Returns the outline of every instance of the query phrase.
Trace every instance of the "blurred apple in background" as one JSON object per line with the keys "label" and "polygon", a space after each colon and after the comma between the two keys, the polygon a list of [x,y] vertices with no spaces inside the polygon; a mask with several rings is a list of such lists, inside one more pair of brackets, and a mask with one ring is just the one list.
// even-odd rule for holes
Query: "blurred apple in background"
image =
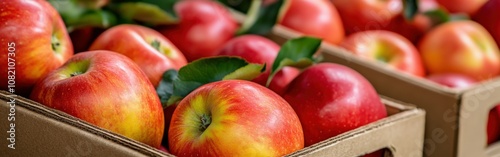
{"label": "blurred apple in background", "polygon": [[[62,65],[73,55],[73,47],[65,26],[58,12],[47,2],[43,0],[31,0],[27,1],[19,0],[10,0],[0,2],[1,13],[0,18],[0,43],[3,47],[0,54],[0,63],[4,69],[0,71],[1,90],[9,91],[8,84],[8,78],[15,77],[14,87],[15,93],[24,96],[28,96],[36,82],[43,78],[49,73]],[[8,69],[8,65],[11,65],[12,69]]]}
{"label": "blurred apple in background", "polygon": [[358,32],[351,35],[346,38],[340,46],[356,54],[357,55],[370,60],[385,63],[392,67],[412,75],[421,77],[425,75],[424,67],[419,53],[413,44],[401,35],[392,32],[381,30],[375,30],[369,31]]}
{"label": "blurred apple in background", "polygon": [[186,58],[184,56],[170,41],[157,31],[143,26],[125,24],[110,28],[101,34],[93,43],[90,48],[90,50],[108,50],[120,53],[131,59],[137,64],[138,64],[148,77],[152,84],[156,87],[161,79],[164,72],[170,69],[174,69],[178,70],[183,66],[187,64]]}
{"label": "blurred apple in background", "polygon": [[500,53],[498,48],[490,34],[480,25],[472,21],[452,21],[440,25],[435,28],[426,34],[421,41],[419,48],[422,58],[427,69],[430,74],[453,73],[463,74],[473,78],[479,81],[489,79],[498,75],[500,71]]}
{"label": "blurred apple in background", "polygon": [[463,13],[468,15],[472,15],[484,5],[488,0],[436,0],[439,4],[443,6],[449,11],[452,13]]}
{"label": "blurred apple in background", "polygon": [[33,100],[51,108],[62,111],[90,123],[107,130],[141,142],[156,148],[160,148],[162,138],[164,129],[164,120],[162,106],[154,88],[147,77],[137,65],[131,60],[125,56],[114,52],[101,50],[102,51],[89,51],[80,53],[75,55],[62,66],[49,74],[43,79],[36,84],[30,97]]}
{"label": "blurred apple in background", "polygon": [[[262,74],[256,78],[251,81],[253,81],[260,84],[264,86],[266,85],[267,78],[269,77],[271,68],[276,57],[280,49],[279,45],[268,39],[260,36],[254,35],[244,35],[232,39],[228,41],[218,55],[225,56],[237,56],[241,57],[251,63],[266,64],[266,71]],[[269,86],[270,89],[281,95],[284,91],[287,85],[300,73],[299,69],[291,67],[284,67],[274,76]]]}
{"label": "blurred apple in background", "polygon": [[297,114],[301,122],[304,133],[305,146],[309,146],[316,143],[327,139],[383,118],[387,116],[385,105],[381,101],[372,85],[359,73],[347,67],[332,63],[320,63],[307,68],[292,81],[283,96],[287,102],[291,105]]}
{"label": "blurred apple in background", "polygon": [[500,0],[488,0],[488,1],[485,5],[484,3],[483,7],[471,18],[481,24],[482,26],[486,28],[493,37],[498,45],[500,45],[500,20],[498,20],[498,15],[500,15]]}
{"label": "blurred apple in background", "polygon": [[204,57],[215,56],[227,41],[231,39],[238,29],[238,24],[224,6],[216,2],[211,1],[189,0],[187,1],[180,1],[175,4],[175,10],[180,19],[180,23],[175,25],[159,28],[159,31],[169,39],[184,55],[189,62]]}
{"label": "blurred apple in background", "polygon": [[275,93],[265,87],[249,81],[239,80],[225,80],[206,84],[198,88],[182,99],[173,115],[168,135],[169,145],[169,151],[173,154],[179,156],[282,156],[304,148],[304,137],[301,124],[295,112],[285,100]]}
{"label": "blurred apple in background", "polygon": [[279,18],[279,24],[304,34],[310,36],[321,38],[326,42],[333,44],[339,44],[343,40],[344,36],[344,29],[342,25],[342,22],[334,5],[327,0],[289,0],[283,15]]}

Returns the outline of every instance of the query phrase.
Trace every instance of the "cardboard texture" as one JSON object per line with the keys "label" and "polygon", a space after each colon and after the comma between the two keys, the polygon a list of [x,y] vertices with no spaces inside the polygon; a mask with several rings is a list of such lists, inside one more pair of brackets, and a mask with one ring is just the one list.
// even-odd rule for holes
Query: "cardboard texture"
{"label": "cardboard texture", "polygon": [[[1,156],[107,156],[111,157],[144,156],[173,156],[162,152],[156,149],[135,141],[99,128],[62,112],[47,107],[22,97],[14,97],[8,92],[0,91],[0,115],[9,115],[11,108],[9,102],[15,98],[15,149],[8,148],[9,141],[5,140],[10,134],[3,134],[2,146],[0,148]],[[387,99],[382,99],[388,110],[389,117],[329,139],[296,152],[287,156],[353,156],[366,154],[384,148],[388,148],[394,156],[422,156],[422,150],[424,131],[424,123],[425,112],[414,107],[403,105]],[[11,122],[3,117],[0,121],[0,130],[7,131]]]}
{"label": "cardboard texture", "polygon": [[[453,156],[464,157],[478,157],[500,155],[500,145],[495,145],[487,146],[486,139],[486,127],[489,110],[500,102],[500,97],[495,95],[500,95],[500,78],[482,82],[470,88],[461,90],[456,90],[439,85],[424,79],[415,77],[398,71],[381,63],[369,61],[356,56],[346,50],[327,43],[323,43],[320,52],[323,54],[324,62],[332,62],[348,66],[361,73],[364,77],[368,79],[380,94],[408,103],[414,104],[426,111],[426,118],[424,148],[424,156],[443,157]],[[273,28],[272,32],[268,37],[281,45],[288,40],[303,35],[280,25],[278,25]]]}

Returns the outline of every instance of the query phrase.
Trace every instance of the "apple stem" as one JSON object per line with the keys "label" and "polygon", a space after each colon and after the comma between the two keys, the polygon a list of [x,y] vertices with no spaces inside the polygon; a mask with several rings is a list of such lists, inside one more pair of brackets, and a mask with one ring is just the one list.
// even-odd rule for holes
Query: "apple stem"
{"label": "apple stem", "polygon": [[82,74],[81,72],[73,72],[75,73],[71,73],[70,76],[71,77],[72,77]]}
{"label": "apple stem", "polygon": [[153,40],[151,44],[152,47],[158,51],[160,51],[161,53],[160,48],[160,42],[157,40]]}
{"label": "apple stem", "polygon": [[200,131],[202,131],[206,130],[211,123],[211,119],[210,115],[202,114],[201,117],[201,126]]}
{"label": "apple stem", "polygon": [[51,46],[53,51],[57,52],[58,50],[59,45],[60,47],[60,43],[58,39],[55,35],[52,35],[51,42]]}

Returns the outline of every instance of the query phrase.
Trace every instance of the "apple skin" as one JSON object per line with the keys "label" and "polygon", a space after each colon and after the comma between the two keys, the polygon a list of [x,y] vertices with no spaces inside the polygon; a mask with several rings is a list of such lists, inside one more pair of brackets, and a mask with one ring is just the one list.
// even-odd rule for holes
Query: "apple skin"
{"label": "apple skin", "polygon": [[[240,80],[227,80],[210,83],[202,86],[198,88],[185,97],[179,104],[173,115],[169,131],[169,151],[176,156],[282,156],[296,151],[303,148],[304,144],[304,138],[300,121],[295,113],[288,103],[278,95],[270,90],[262,86],[250,81]],[[202,121],[206,120],[208,115],[208,125],[203,125]],[[203,126],[207,126],[205,130]]]}
{"label": "apple skin", "polygon": [[[427,79],[436,83],[443,85],[447,87],[459,89],[462,88],[466,88],[471,86],[477,83],[477,82],[478,81],[471,77],[465,75],[449,73],[450,74],[437,74],[428,76]],[[490,144],[496,142],[500,137],[500,116],[498,110],[500,110],[500,104],[495,107],[491,109],[488,115],[487,128],[487,144]]]}
{"label": "apple skin", "polygon": [[235,19],[233,19],[229,12],[219,3],[211,1],[190,0],[186,1],[180,1],[175,4],[174,8],[180,20],[180,23],[176,25],[160,28],[159,31],[171,41],[182,52],[189,62],[205,57],[215,56],[225,43],[233,37],[239,27]]}
{"label": "apple skin", "polygon": [[479,81],[489,79],[496,76],[500,71],[500,53],[498,48],[490,34],[480,25],[472,21],[454,21],[439,25],[424,36],[420,43],[419,48],[425,66],[430,74],[449,73],[454,73],[467,75]]}
{"label": "apple skin", "polygon": [[[266,69],[261,75],[254,79],[252,81],[264,86],[265,86],[268,78],[274,61],[278,54],[280,49],[279,45],[268,39],[257,35],[243,35],[238,37],[234,38],[227,42],[221,50],[218,55],[221,56],[237,56],[242,58],[251,63],[266,64]],[[268,88],[274,91],[280,95],[283,93],[287,85],[300,73],[299,69],[291,67],[284,67],[274,76]]]}
{"label": "apple skin", "polygon": [[369,59],[373,61],[379,61],[388,64],[388,65],[406,73],[416,76],[421,77],[425,76],[425,72],[421,57],[416,47],[408,40],[404,37],[398,34],[392,32],[381,30],[374,30],[368,31],[359,32],[352,34],[345,39],[340,46],[359,56]]}
{"label": "apple skin", "polygon": [[496,15],[500,15],[500,4],[500,0],[490,0],[485,4],[481,8],[472,18],[472,19],[476,21],[486,28],[493,37],[498,45],[500,45],[500,21],[496,19]]}
{"label": "apple skin", "polygon": [[[164,72],[170,69],[178,70],[182,67],[187,64],[187,61],[183,54],[166,38],[158,32],[152,29],[142,26],[136,25],[125,24],[116,26],[109,29],[102,33],[93,43],[90,48],[90,50],[108,50],[120,53],[131,59],[137,64],[138,64],[148,77],[152,84],[156,87],[162,78]],[[153,42],[159,43],[158,49],[153,46]]]}
{"label": "apple skin", "polygon": [[387,116],[385,105],[381,101],[372,85],[359,73],[345,66],[332,63],[321,63],[312,66],[306,69],[290,83],[283,97],[292,107],[296,112],[301,122],[303,128],[305,144],[306,147],[319,142],[383,118]]}
{"label": "apple skin", "polygon": [[341,18],[347,35],[357,32],[369,30],[377,30],[381,29],[385,27],[390,23],[392,19],[399,15],[402,11],[402,0],[386,0],[382,1],[378,0],[331,0],[337,9]]}
{"label": "apple skin", "polygon": [[[15,59],[15,93],[24,96],[29,96],[30,92],[37,81],[45,76],[50,72],[64,64],[73,54],[73,47],[63,21],[57,11],[47,2],[43,0],[31,0],[27,1],[17,0],[11,0],[9,1],[1,1],[0,6],[2,9],[0,16],[0,43],[3,47],[0,54],[0,63],[4,69],[0,71],[1,90],[8,90],[8,63],[10,58]],[[9,47],[15,48],[15,56],[9,56]],[[52,47],[52,43],[58,43],[54,51]]]}
{"label": "apple skin", "polygon": [[464,13],[470,15],[472,15],[480,9],[488,0],[436,0],[439,4],[443,6],[449,11],[452,13]]}
{"label": "apple skin", "polygon": [[287,8],[284,14],[280,17],[279,24],[280,24],[286,27],[305,34],[306,35],[322,38],[324,41],[333,44],[338,44],[343,40],[344,36],[344,28],[342,22],[335,6],[327,0],[290,0],[287,5]]}
{"label": "apple skin", "polygon": [[62,111],[90,123],[102,128],[154,147],[159,149],[162,138],[164,129],[164,120],[162,107],[154,88],[147,77],[137,65],[130,59],[120,54],[109,51],[102,50],[83,52],[75,55],[62,66],[49,74],[43,79],[36,84],[30,97],[33,100],[51,108]]}

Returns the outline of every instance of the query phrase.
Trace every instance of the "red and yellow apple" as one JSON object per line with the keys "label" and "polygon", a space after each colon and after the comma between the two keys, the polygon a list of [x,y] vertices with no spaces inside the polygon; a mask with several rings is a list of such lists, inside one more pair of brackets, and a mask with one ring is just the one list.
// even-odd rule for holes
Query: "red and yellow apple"
{"label": "red and yellow apple", "polygon": [[235,19],[233,19],[229,12],[219,3],[211,1],[203,1],[195,0],[193,1],[180,1],[175,4],[175,11],[179,17],[180,23],[176,25],[160,28],[159,29],[161,33],[165,36],[182,52],[189,62],[205,57],[215,56],[225,43],[232,38],[238,29],[238,25]]}
{"label": "red and yellow apple", "polygon": [[102,51],[89,51],[80,53],[75,55],[62,66],[50,73],[36,84],[30,97],[33,100],[51,108],[62,111],[90,123],[107,130],[146,144],[156,148],[160,147],[164,129],[164,120],[162,106],[153,86],[139,67],[130,59],[120,54],[114,52],[101,50]]}
{"label": "red and yellow apple", "polygon": [[326,42],[333,44],[338,44],[343,40],[344,36],[344,29],[339,15],[334,5],[328,0],[289,0],[285,6],[286,8],[283,15],[279,18],[279,24],[304,34],[310,36],[321,38]]}
{"label": "red and yellow apple", "polygon": [[0,62],[2,69],[0,72],[1,90],[9,90],[8,85],[8,78],[14,78],[15,82],[10,82],[15,85],[14,92],[17,94],[28,96],[36,82],[40,79],[44,77],[50,72],[64,64],[73,54],[73,48],[70,39],[63,21],[57,11],[47,2],[43,0],[10,0],[0,2],[0,7],[2,10],[0,14],[0,44],[2,48],[0,55]]}
{"label": "red and yellow apple", "polygon": [[359,73],[347,67],[332,63],[320,63],[307,68],[290,83],[283,97],[290,104],[297,114],[301,122],[304,133],[305,146],[309,146],[316,143],[383,118],[387,115],[385,106],[371,84]]}
{"label": "red and yellow apple", "polygon": [[[277,56],[280,49],[279,45],[268,39],[257,35],[244,35],[232,39],[228,41],[218,54],[220,56],[237,56],[242,58],[251,63],[266,64],[266,69],[261,75],[254,79],[252,81],[265,86],[271,70],[274,61]],[[291,67],[284,67],[274,76],[268,88],[281,95],[284,91],[287,85],[300,73],[299,69]]]}
{"label": "red and yellow apple", "polygon": [[429,32],[424,36],[420,43],[419,48],[425,66],[430,74],[450,73],[454,73],[466,75],[480,81],[481,80],[489,79],[499,74],[500,70],[500,54],[498,47],[489,33],[480,25],[472,21],[454,21],[446,23],[440,25]]}
{"label": "red and yellow apple", "polygon": [[401,71],[415,76],[423,77],[425,73],[424,67],[419,53],[413,44],[408,40],[402,36],[398,34],[392,32],[381,30],[374,30],[372,31],[368,31],[358,32],[351,35],[346,38],[340,46],[344,48],[357,55],[368,59],[373,61],[377,61],[388,64],[388,65]]}
{"label": "red and yellow apple", "polygon": [[110,28],[101,34],[93,43],[90,48],[90,50],[108,50],[120,53],[131,59],[145,72],[152,84],[156,87],[160,81],[164,72],[170,69],[174,69],[178,70],[183,66],[187,64],[187,61],[183,54],[166,38],[158,32],[152,29],[142,26],[125,24]]}
{"label": "red and yellow apple", "polygon": [[173,115],[168,135],[169,145],[169,151],[176,156],[282,156],[293,152],[303,148],[304,144],[304,136],[302,130],[301,124],[296,114],[287,102],[277,94],[266,88],[253,82],[241,80],[227,80],[206,84],[198,88],[185,97],[179,104]]}

